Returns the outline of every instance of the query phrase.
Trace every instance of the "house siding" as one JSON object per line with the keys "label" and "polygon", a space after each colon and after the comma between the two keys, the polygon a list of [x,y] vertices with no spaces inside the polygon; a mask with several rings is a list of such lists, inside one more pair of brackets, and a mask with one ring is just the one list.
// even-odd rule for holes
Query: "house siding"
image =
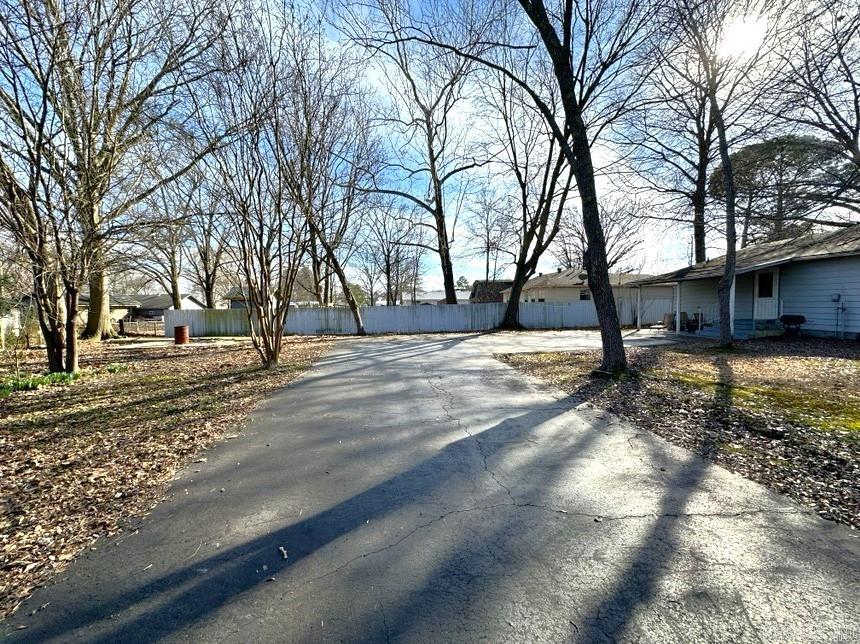
{"label": "house siding", "polygon": [[[803,315],[807,320],[802,330],[825,335],[835,335],[843,331],[848,337],[856,337],[860,332],[860,256],[794,263],[781,267],[779,296],[782,304],[782,313]],[[837,329],[837,304],[832,301],[833,294],[839,294],[845,310],[839,313],[840,322]]]}
{"label": "house siding", "polygon": [[[521,302],[537,301],[542,299],[546,302],[571,302],[580,301],[580,291],[587,290],[587,286],[580,287],[542,287],[522,290]],[[673,286],[650,286],[642,288],[642,299],[665,299],[669,300],[673,298]],[[637,289],[625,286],[619,287],[611,287],[617,303],[622,300],[635,302],[637,295]],[[503,294],[503,301],[508,302],[509,292]]]}
{"label": "house siding", "polygon": [[698,312],[702,313],[706,321],[710,322],[718,318],[718,300],[717,295],[718,279],[689,280],[680,283],[680,311],[691,317]]}
{"label": "house siding", "polygon": [[754,283],[755,273],[746,273],[736,276],[735,289],[735,320],[752,320],[754,315]]}

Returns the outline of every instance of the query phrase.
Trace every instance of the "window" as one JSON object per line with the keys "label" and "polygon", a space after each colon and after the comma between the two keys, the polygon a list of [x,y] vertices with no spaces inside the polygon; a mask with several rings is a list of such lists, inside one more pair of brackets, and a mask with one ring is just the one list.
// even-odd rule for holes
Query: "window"
{"label": "window", "polygon": [[545,298],[538,298],[538,302],[545,302]]}
{"label": "window", "polygon": [[591,299],[591,295],[589,289],[581,289],[580,292],[579,297],[580,301],[587,301]]}
{"label": "window", "polygon": [[758,273],[758,298],[773,298],[774,276],[774,272]]}

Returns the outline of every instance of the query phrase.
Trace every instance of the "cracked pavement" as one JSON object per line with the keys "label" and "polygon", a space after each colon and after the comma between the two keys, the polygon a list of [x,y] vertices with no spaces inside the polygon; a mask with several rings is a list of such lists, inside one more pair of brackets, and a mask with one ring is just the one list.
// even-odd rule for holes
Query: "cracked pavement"
{"label": "cracked pavement", "polygon": [[[238,439],[224,441],[177,475],[167,500],[117,538],[101,540],[3,624],[4,641],[350,642],[853,641],[859,639],[860,545],[855,531],[823,520],[790,501],[607,414],[532,381],[492,358],[494,352],[600,346],[597,333],[570,332],[343,339],[306,375],[259,407]],[[665,342],[659,337],[640,334],[628,339],[633,343]]]}

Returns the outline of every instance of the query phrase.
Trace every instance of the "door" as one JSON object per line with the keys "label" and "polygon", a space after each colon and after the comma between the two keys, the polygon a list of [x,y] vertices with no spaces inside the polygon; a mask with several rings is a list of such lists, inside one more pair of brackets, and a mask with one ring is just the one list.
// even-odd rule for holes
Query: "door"
{"label": "door", "polygon": [[776,320],[779,316],[778,293],[779,269],[775,268],[759,271],[755,275],[755,280],[754,319],[759,320]]}

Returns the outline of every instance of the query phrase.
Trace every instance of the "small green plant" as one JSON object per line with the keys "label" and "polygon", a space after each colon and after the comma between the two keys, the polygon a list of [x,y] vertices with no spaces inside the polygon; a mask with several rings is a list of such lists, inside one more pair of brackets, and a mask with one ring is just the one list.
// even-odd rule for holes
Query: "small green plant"
{"label": "small green plant", "polygon": [[80,377],[80,373],[72,373],[59,372],[55,373],[48,373],[40,375],[17,376],[7,380],[0,385],[0,397],[5,397],[16,391],[29,391],[38,389],[40,386],[51,385],[65,385],[70,384]]}
{"label": "small green plant", "polygon": [[109,363],[105,368],[105,372],[112,374],[122,373],[128,371],[129,368],[128,365],[119,363]]}

